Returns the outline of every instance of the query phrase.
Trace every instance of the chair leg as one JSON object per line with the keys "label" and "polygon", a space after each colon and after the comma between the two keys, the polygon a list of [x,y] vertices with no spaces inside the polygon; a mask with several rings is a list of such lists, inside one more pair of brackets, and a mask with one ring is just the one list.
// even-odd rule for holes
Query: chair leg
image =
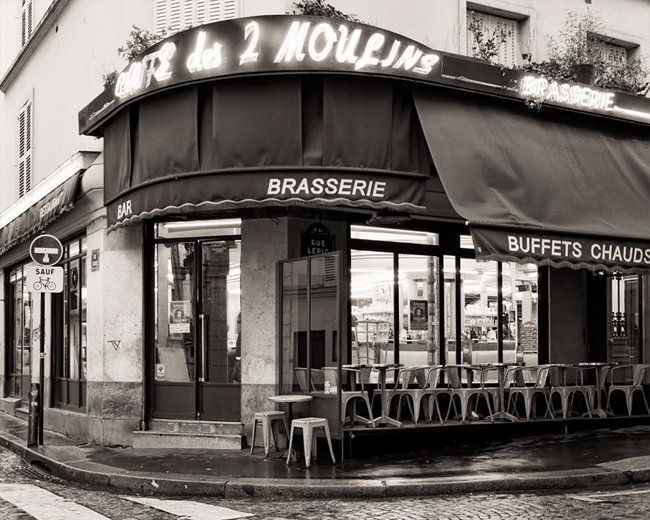
{"label": "chair leg", "polygon": [[254,418],[254,422],[252,434],[252,438],[250,454],[253,454],[254,450],[256,434],[256,429],[258,420]]}
{"label": "chair leg", "polygon": [[414,421],[416,426],[418,425],[420,413],[421,402],[422,396],[418,396],[418,397],[413,399],[414,401]]}
{"label": "chair leg", "polygon": [[369,420],[371,421],[372,428],[375,428],[375,425],[373,417],[371,404],[368,396],[363,394],[363,398],[366,404],[368,411],[369,416]]}
{"label": "chair leg", "polygon": [[532,404],[533,394],[532,394],[528,396],[524,396],[524,401],[526,416],[526,421],[530,421],[531,412]]}
{"label": "chair leg", "polygon": [[325,431],[328,444],[333,464],[334,463],[336,462],[335,456],[334,454],[330,431],[328,424],[326,423],[324,426]]}
{"label": "chair leg", "polygon": [[285,414],[282,418],[283,423],[286,435],[289,436],[290,429],[289,428],[287,419]]}
{"label": "chair leg", "polygon": [[262,422],[263,426],[263,434],[264,444],[265,456],[267,457],[269,456],[271,439],[271,421],[269,417],[264,417]]}
{"label": "chair leg", "polygon": [[274,449],[279,452],[279,446],[278,442],[279,434],[279,426],[278,422],[276,417],[276,419],[271,421],[271,430],[273,442]]}
{"label": "chair leg", "polygon": [[626,400],[628,412],[628,416],[632,416],[633,400],[634,391],[629,391],[631,390],[627,389],[625,391],[626,396]]}
{"label": "chair leg", "polygon": [[312,444],[313,428],[306,424],[303,428],[303,437],[304,449],[305,463],[307,468],[309,468],[311,463],[312,449]]}
{"label": "chair leg", "polygon": [[291,452],[292,448],[292,444],[295,426],[292,422],[291,427],[289,439],[288,452],[286,464],[290,463]]}
{"label": "chair leg", "polygon": [[646,398],[645,393],[643,390],[643,388],[638,389],[640,390],[643,397],[647,412],[648,412],[648,415],[650,415],[650,406],[648,406],[648,402]]}

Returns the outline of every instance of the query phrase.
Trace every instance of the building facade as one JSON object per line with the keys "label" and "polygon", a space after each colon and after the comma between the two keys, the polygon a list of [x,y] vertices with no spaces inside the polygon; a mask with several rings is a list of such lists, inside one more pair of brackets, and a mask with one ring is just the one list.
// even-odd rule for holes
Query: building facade
{"label": "building facade", "polygon": [[[562,84],[538,116],[523,104],[540,79],[462,57],[472,53],[471,19],[507,32],[498,61],[509,67],[545,58],[547,36],[559,33],[567,7],[582,13],[584,2],[492,1],[334,2],[372,27],[272,15],[290,11],[290,1],[137,0],[103,2],[18,0],[1,4],[0,156],[3,300],[0,369],[5,412],[22,415],[29,382],[38,379],[35,331],[45,313],[45,427],[105,444],[152,446],[172,442],[165,428],[191,423],[218,436],[223,447],[240,447],[254,412],[269,409],[268,396],[280,393],[323,391],[321,371],[342,365],[397,362],[408,365],[505,362],[529,365],[586,361],[645,363],[650,355],[647,264],[646,177],[648,108],[644,99],[581,85],[576,102],[562,98]],[[648,52],[647,4],[632,0],[597,4],[605,29],[598,39],[613,59],[633,59]],[[65,289],[47,297],[44,310],[25,283],[29,241],[41,231],[58,236],[64,244]],[[116,54],[133,25],[153,31],[169,28],[171,35],[128,66]],[[315,396],[312,409],[342,424],[335,394]],[[123,69],[114,86],[103,91],[102,74]],[[594,210],[609,186],[612,211]],[[199,436],[182,441],[200,448]]]}

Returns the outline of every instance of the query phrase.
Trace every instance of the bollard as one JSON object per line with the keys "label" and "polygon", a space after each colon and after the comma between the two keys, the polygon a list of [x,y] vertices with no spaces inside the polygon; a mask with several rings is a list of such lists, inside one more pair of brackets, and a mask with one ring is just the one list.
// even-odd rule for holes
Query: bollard
{"label": "bollard", "polygon": [[30,388],[29,397],[28,433],[27,447],[38,446],[38,437],[40,420],[39,415],[40,387],[39,383],[32,383]]}

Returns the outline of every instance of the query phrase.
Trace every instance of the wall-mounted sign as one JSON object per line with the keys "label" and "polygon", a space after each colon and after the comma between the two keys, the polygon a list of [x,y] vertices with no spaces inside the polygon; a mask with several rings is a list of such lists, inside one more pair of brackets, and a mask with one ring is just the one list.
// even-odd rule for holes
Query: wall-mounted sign
{"label": "wall-mounted sign", "polygon": [[91,252],[91,272],[94,272],[99,271],[100,267],[100,258],[99,249],[93,249]]}
{"label": "wall-mounted sign", "polygon": [[301,234],[301,256],[312,256],[331,252],[335,250],[335,237],[331,235],[326,226],[321,223],[314,223],[309,226],[307,230]]}

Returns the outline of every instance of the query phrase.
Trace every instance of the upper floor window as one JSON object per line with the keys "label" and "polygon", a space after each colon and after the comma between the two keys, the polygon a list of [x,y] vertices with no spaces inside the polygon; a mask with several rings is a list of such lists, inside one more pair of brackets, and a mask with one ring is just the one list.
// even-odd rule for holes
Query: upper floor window
{"label": "upper floor window", "polygon": [[18,186],[19,197],[23,197],[26,193],[30,191],[32,186],[32,142],[33,104],[31,98],[21,109],[18,117],[19,127],[19,156],[18,167],[19,171]]}
{"label": "upper floor window", "polygon": [[174,32],[196,26],[236,17],[240,15],[239,0],[155,0],[155,16],[154,23],[156,32],[160,33],[164,30]]}
{"label": "upper floor window", "polygon": [[29,39],[33,31],[34,17],[34,0],[22,0],[21,17],[21,47],[25,45]]}
{"label": "upper floor window", "polygon": [[617,65],[625,65],[628,60],[628,49],[622,46],[607,42],[601,39],[590,40],[590,45],[598,49],[606,66]]}
{"label": "upper floor window", "polygon": [[517,63],[517,59],[519,47],[519,25],[517,20],[476,11],[468,9],[467,16],[467,52],[469,56],[479,57],[509,67],[514,67]]}

